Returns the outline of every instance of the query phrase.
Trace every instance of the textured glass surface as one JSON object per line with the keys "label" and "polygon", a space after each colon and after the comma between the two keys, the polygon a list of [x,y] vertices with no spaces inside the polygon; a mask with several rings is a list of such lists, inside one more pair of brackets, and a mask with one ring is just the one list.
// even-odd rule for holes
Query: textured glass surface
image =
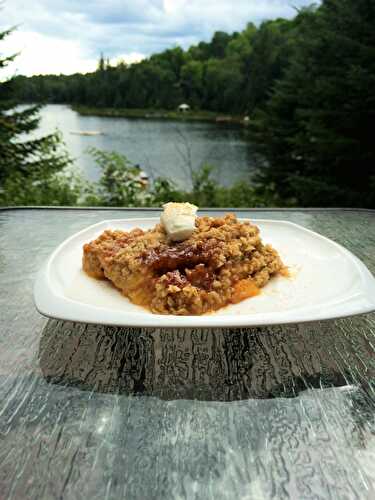
{"label": "textured glass surface", "polygon": [[[113,218],[146,217],[157,213],[149,211],[29,210],[0,210],[0,499],[200,499],[375,499],[375,314],[360,317],[302,325],[253,329],[179,330],[115,328],[48,320],[39,315],[33,306],[32,289],[36,273],[52,250],[68,236],[98,221]],[[292,221],[319,232],[342,244],[355,254],[375,273],[375,214],[368,211],[238,211],[239,215]]]}

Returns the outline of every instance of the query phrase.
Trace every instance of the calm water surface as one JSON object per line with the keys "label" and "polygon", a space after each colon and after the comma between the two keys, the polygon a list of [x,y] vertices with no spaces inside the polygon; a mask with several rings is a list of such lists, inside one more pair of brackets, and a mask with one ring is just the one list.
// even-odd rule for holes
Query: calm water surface
{"label": "calm water surface", "polygon": [[[57,128],[61,131],[69,153],[76,159],[76,163],[84,175],[91,180],[97,180],[101,172],[86,150],[92,146],[103,150],[114,151],[125,154],[130,161],[141,166],[151,177],[164,176],[171,178],[180,186],[190,185],[190,165],[195,169],[203,164],[208,163],[216,167],[214,177],[225,186],[239,180],[247,180],[254,169],[254,152],[250,143],[246,138],[246,131],[241,128],[229,128],[211,123],[197,122],[184,122],[165,120],[131,119],[81,116],[66,105],[46,105],[41,112],[41,122],[39,132],[44,134],[53,131]],[[70,134],[74,131],[101,131],[103,135],[90,137]]]}

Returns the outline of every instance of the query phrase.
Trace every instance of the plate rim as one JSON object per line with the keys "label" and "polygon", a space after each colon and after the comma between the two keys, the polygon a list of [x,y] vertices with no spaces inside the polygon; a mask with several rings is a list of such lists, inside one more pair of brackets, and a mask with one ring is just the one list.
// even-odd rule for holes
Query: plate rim
{"label": "plate rim", "polygon": [[[235,315],[231,314],[226,315],[214,314],[181,316],[177,315],[166,315],[154,314],[148,311],[137,313],[132,313],[122,319],[118,317],[124,314],[119,310],[115,311],[96,305],[81,303],[60,295],[55,292],[49,280],[52,263],[57,254],[74,239],[87,232],[91,232],[96,228],[121,223],[158,222],[158,217],[106,219],[86,227],[63,240],[51,253],[38,273],[34,284],[33,295],[35,306],[39,313],[50,318],[81,323],[128,327],[199,328],[241,328],[313,322],[331,320],[369,313],[375,311],[375,278],[364,263],[350,251],[338,243],[323,235],[294,222],[283,220],[240,217],[240,221],[251,221],[255,223],[273,223],[291,226],[322,240],[335,247],[341,252],[352,262],[361,278],[361,291],[355,295],[368,299],[366,306],[360,306],[353,300],[346,299],[341,307],[330,304],[330,308],[335,307],[336,313],[327,313],[325,308],[318,306],[320,312],[312,317],[311,312],[305,315],[297,310],[294,315],[292,310],[284,311]],[[371,301],[365,294],[365,287],[373,288],[374,294]],[[96,312],[101,312],[100,318],[91,316]],[[267,319],[270,315],[274,315],[274,319]],[[111,314],[117,317],[111,320]]]}

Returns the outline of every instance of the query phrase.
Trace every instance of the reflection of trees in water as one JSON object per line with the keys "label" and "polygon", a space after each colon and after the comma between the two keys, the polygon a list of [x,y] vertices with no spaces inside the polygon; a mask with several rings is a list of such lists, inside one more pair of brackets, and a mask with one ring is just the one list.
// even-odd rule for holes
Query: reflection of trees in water
{"label": "reflection of trees in water", "polygon": [[[120,328],[76,324],[50,320],[43,332],[40,345],[40,364],[44,376],[51,382],[74,385],[84,389],[118,393],[153,395],[165,399],[195,399],[211,401],[230,401],[254,398],[293,397],[305,389],[359,384],[364,388],[364,382],[361,378],[364,351],[370,348],[365,338],[359,336],[355,339],[340,335],[332,323],[311,325],[235,330],[230,329],[208,330],[197,329],[179,330]],[[366,378],[372,370],[368,366]]]}

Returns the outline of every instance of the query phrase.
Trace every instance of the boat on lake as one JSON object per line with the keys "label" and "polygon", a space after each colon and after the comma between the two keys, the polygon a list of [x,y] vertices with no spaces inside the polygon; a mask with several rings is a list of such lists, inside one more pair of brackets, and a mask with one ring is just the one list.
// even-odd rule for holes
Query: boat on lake
{"label": "boat on lake", "polygon": [[99,131],[70,131],[70,134],[76,135],[89,136],[96,136],[103,135],[103,132]]}

